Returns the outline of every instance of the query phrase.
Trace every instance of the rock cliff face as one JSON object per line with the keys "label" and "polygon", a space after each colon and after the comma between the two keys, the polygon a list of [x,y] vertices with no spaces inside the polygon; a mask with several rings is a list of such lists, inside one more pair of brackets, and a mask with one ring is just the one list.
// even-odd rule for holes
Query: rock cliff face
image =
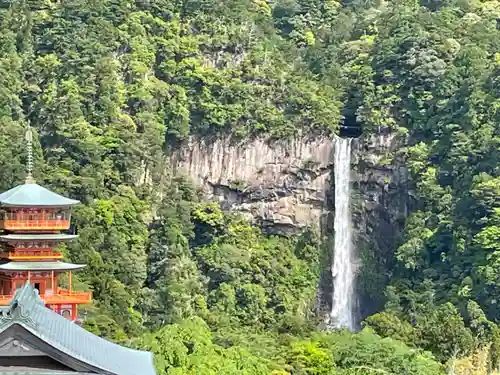
{"label": "rock cliff face", "polygon": [[[334,155],[335,139],[321,138],[271,142],[262,138],[244,143],[234,143],[227,139],[216,139],[212,141],[191,139],[189,143],[173,154],[171,159],[175,173],[187,174],[203,189],[208,199],[217,199],[225,209],[239,211],[271,233],[291,233],[308,226],[316,227],[329,237],[329,243],[333,245],[334,227]],[[394,154],[404,143],[393,133],[373,135],[365,135],[353,141],[352,152],[352,208],[354,235],[359,261],[357,283],[359,302],[358,316],[363,318],[380,308],[384,299],[382,294],[392,268],[394,251],[406,217],[412,206],[408,188],[407,173],[402,162]],[[318,295],[318,308],[321,315],[330,311],[332,281],[329,266],[325,264]],[[331,259],[333,255],[333,246],[329,246]]]}
{"label": "rock cliff face", "polygon": [[192,139],[183,147],[171,156],[174,172],[188,174],[197,185],[203,189],[209,199],[219,200],[224,208],[241,212],[269,231],[275,233],[292,232],[308,226],[320,227],[327,208],[326,197],[330,189],[329,179],[333,169],[334,140],[323,137],[312,139],[300,139],[270,142],[264,138],[242,143],[233,142],[229,139],[216,139],[212,141]]}
{"label": "rock cliff face", "polygon": [[383,134],[371,136],[358,140],[353,151],[354,157],[353,164],[353,191],[359,193],[354,198],[353,221],[360,236],[365,239],[368,237],[372,239],[374,234],[383,233],[385,238],[374,238],[382,241],[379,245],[383,247],[388,247],[394,243],[394,238],[400,231],[402,222],[406,217],[410,208],[409,193],[407,171],[403,164],[395,155],[398,149],[402,146],[401,141],[397,139],[395,134]]}
{"label": "rock cliff face", "polygon": [[408,174],[403,162],[397,155],[397,151],[404,146],[404,140],[394,133],[368,135],[356,140],[353,150],[353,171],[352,175],[353,193],[353,201],[352,205],[353,223],[356,233],[356,246],[359,254],[360,264],[358,282],[358,294],[360,301],[359,316],[363,318],[380,308],[383,301],[383,291],[394,263],[394,252],[397,246],[406,218],[414,205],[408,181]]}

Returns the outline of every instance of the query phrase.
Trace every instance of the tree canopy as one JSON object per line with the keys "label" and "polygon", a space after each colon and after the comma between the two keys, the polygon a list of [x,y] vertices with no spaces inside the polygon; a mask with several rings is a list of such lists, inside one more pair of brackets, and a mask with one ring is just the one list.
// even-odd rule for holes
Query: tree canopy
{"label": "tree canopy", "polygon": [[[89,264],[78,278],[78,287],[93,290],[95,301],[88,309],[87,329],[111,340],[155,351],[159,374],[240,374],[305,375],[440,374],[451,368],[458,374],[482,374],[498,365],[500,302],[500,104],[500,2],[496,0],[273,0],[0,0],[0,187],[3,191],[23,181],[26,158],[22,137],[29,121],[34,130],[35,176],[41,184],[85,203],[73,212],[79,240],[63,249],[71,261]],[[405,231],[393,248],[386,266],[376,270],[384,275],[381,287],[370,289],[384,302],[380,311],[366,319],[362,333],[323,332],[313,308],[326,250],[325,240],[311,230],[288,236],[269,236],[236,214],[224,212],[215,204],[204,200],[190,182],[170,172],[168,154],[191,136],[206,138],[230,135],[243,141],[258,136],[277,138],[338,133],[341,124],[361,129],[364,135],[394,133],[400,146],[386,158],[388,164],[402,160],[410,175],[410,192],[418,203],[405,222]]]}

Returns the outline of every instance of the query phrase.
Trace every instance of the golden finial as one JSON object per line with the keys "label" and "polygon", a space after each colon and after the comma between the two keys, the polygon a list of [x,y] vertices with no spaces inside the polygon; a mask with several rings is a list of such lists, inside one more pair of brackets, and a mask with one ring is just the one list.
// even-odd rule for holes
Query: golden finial
{"label": "golden finial", "polygon": [[26,184],[31,184],[35,183],[35,181],[32,175],[33,169],[33,152],[32,145],[33,137],[30,124],[28,121],[28,125],[25,137],[27,148],[27,175],[25,181]]}

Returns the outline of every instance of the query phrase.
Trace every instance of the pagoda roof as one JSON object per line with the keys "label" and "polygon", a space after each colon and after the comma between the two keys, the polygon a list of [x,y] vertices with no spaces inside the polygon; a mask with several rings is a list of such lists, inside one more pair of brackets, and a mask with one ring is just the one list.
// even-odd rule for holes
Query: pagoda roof
{"label": "pagoda roof", "polygon": [[80,269],[86,266],[86,265],[68,263],[60,261],[37,261],[25,262],[12,261],[0,264],[0,271],[60,271],[70,271]]}
{"label": "pagoda roof", "polygon": [[28,183],[19,185],[5,192],[0,194],[0,205],[7,206],[24,206],[31,207],[50,206],[54,207],[71,206],[80,203],[79,201],[64,197],[45,188],[35,183]]}
{"label": "pagoda roof", "polygon": [[[45,353],[70,368],[74,368],[78,373],[93,373],[111,375],[156,375],[153,362],[153,355],[149,352],[135,350],[113,343],[91,333],[83,328],[46,307],[35,289],[27,282],[24,287],[18,290],[7,307],[0,308],[0,337],[20,337],[26,346]],[[46,369],[45,374],[55,374],[58,372]]]}
{"label": "pagoda roof", "polygon": [[14,234],[0,235],[0,240],[3,241],[29,240],[56,240],[60,241],[67,240],[72,240],[78,238],[78,235],[73,235],[65,234],[56,233],[52,234]]}

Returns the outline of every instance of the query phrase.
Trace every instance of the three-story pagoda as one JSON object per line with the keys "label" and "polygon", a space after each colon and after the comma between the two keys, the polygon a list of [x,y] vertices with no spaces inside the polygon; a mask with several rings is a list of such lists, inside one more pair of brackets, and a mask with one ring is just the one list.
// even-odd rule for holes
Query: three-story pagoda
{"label": "three-story pagoda", "polygon": [[[79,201],[67,198],[53,192],[37,184],[31,176],[31,133],[29,129],[27,135],[29,156],[28,163],[28,174],[25,183],[0,194],[0,230],[4,232],[0,234],[0,306],[8,305],[17,290],[21,288],[28,282],[36,289],[47,307],[73,321],[77,319],[77,308],[79,304],[88,304],[91,300],[91,292],[77,292],[72,290],[72,272],[86,266],[62,261],[63,255],[55,249],[61,242],[74,240],[77,236],[60,232],[70,229],[71,207],[79,203]],[[67,273],[67,288],[61,288],[60,283],[61,275]]]}
{"label": "three-story pagoda", "polygon": [[[59,195],[35,183],[32,177],[31,133],[29,128],[26,137],[28,144],[28,177],[24,183],[0,195],[0,252],[0,374],[47,375],[95,374],[110,375],[156,375],[152,353],[123,347],[93,334],[73,322],[77,316],[77,306],[91,301],[91,293],[72,291],[72,272],[85,266],[63,262],[63,255],[55,249],[60,242],[74,240],[78,236],[62,233],[70,228],[70,208],[79,202]],[[67,288],[61,288],[60,277],[68,272]]]}

